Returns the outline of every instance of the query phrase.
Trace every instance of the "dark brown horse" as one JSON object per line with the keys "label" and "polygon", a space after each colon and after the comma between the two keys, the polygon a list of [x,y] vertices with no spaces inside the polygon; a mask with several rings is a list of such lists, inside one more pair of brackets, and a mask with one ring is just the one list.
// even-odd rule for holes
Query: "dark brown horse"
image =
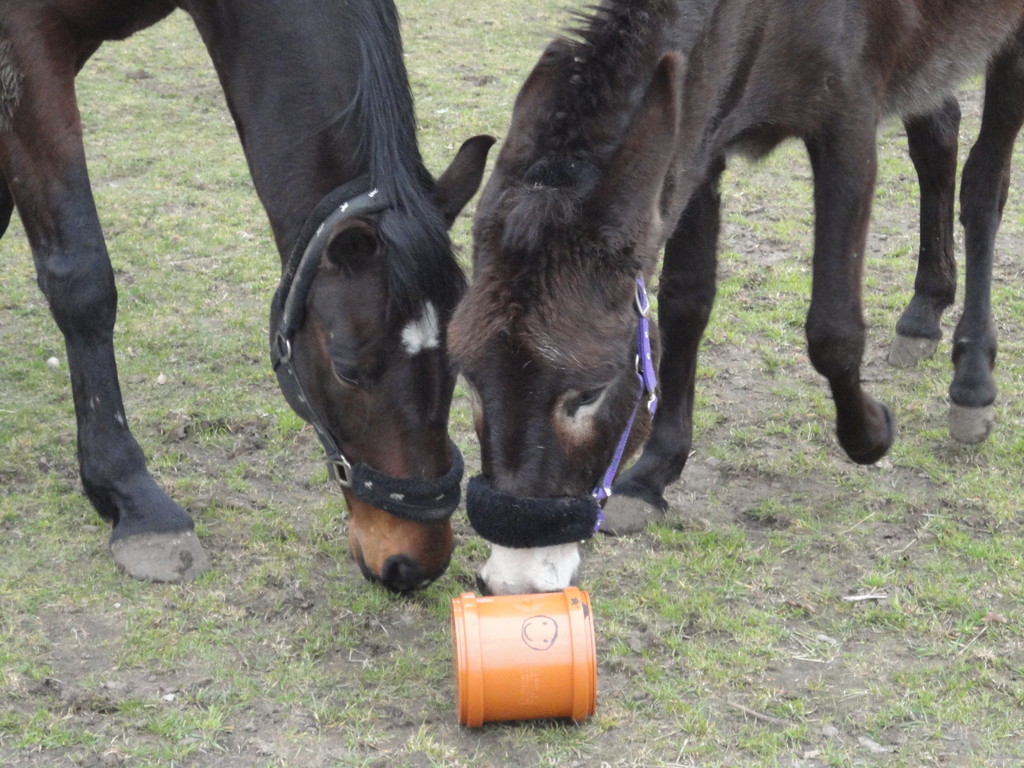
{"label": "dark brown horse", "polygon": [[[988,305],[993,240],[1007,192],[1012,145],[1024,117],[1024,0],[828,0],[812,3],[783,0],[606,0],[573,34],[551,42],[519,93],[507,138],[475,218],[474,282],[449,327],[450,348],[472,388],[484,472],[470,482],[466,505],[474,527],[495,546],[481,574],[482,587],[499,593],[557,589],[571,581],[578,561],[577,543],[599,526],[611,532],[636,531],[667,508],[663,490],[680,475],[690,451],[697,349],[714,302],[720,178],[728,154],[764,155],[788,136],[804,140],[813,168],[815,221],[812,298],[805,326],[810,360],[832,387],[839,444],[852,460],[868,465],[885,455],[895,437],[893,415],[862,389],[860,371],[865,335],[861,298],[863,257],[876,171],[876,126],[889,114],[903,117],[922,187],[922,242],[915,296],[898,329],[910,342],[897,346],[896,359],[938,337],[938,316],[953,301],[952,214],[958,110],[949,90],[964,76],[987,69],[986,103],[980,135],[964,170],[960,207],[967,245],[966,301],[953,341],[955,377],[950,389],[958,435],[978,440],[987,430],[996,343]],[[661,345],[659,406],[651,426],[644,403],[646,344],[638,340],[637,281],[649,280],[665,247],[658,298]],[[599,505],[620,458],[638,446],[651,430],[640,459],[617,479],[603,513]]]}
{"label": "dark brown horse", "polygon": [[0,234],[16,204],[33,250],[39,284],[65,340],[77,418],[80,473],[87,496],[113,528],[110,543],[115,561],[134,577],[156,580],[189,579],[207,567],[207,556],[194,535],[193,519],[154,482],[124,414],[112,341],[116,304],[114,277],[89,184],[74,86],[76,74],[103,42],[124,38],[181,8],[193,19],[214,63],[282,259],[282,279],[271,309],[271,355],[284,393],[296,411],[315,426],[350,508],[350,546],[365,575],[401,592],[421,587],[445,571],[454,544],[449,517],[458,503],[462,460],[446,433],[454,375],[443,347],[445,323],[465,287],[446,230],[479,185],[491,138],[467,140],[448,170],[435,182],[420,158],[395,6],[384,0],[0,0]]}

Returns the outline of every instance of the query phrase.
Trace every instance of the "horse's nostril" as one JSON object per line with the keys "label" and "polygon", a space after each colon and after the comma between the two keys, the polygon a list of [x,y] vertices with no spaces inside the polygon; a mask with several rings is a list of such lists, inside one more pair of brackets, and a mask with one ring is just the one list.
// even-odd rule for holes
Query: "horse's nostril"
{"label": "horse's nostril", "polygon": [[383,585],[392,590],[400,593],[409,592],[423,587],[430,583],[431,579],[427,579],[420,568],[412,559],[405,555],[394,555],[387,558],[384,562],[381,569],[380,580]]}

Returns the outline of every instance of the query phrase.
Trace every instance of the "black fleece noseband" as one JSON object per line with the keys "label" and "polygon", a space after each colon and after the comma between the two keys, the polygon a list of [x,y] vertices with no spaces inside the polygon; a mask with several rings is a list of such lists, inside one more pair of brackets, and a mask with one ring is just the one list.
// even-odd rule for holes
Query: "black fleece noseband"
{"label": "black fleece noseband", "polygon": [[467,486],[466,508],[471,525],[480,536],[493,544],[511,548],[527,548],[552,546],[582,541],[591,537],[598,527],[601,517],[601,508],[594,496],[539,498],[519,497],[497,491],[486,477],[478,475],[471,478]]}

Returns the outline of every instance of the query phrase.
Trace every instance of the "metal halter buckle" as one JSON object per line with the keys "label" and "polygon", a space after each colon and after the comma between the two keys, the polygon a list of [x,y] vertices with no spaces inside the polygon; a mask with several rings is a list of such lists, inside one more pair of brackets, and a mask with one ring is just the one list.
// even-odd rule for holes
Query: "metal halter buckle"
{"label": "metal halter buckle", "polygon": [[342,488],[352,488],[352,466],[345,456],[339,453],[337,456],[328,459],[328,465],[331,472],[335,479]]}
{"label": "metal halter buckle", "polygon": [[649,315],[650,307],[650,303],[642,277],[636,279],[635,304],[640,317],[645,318]]}

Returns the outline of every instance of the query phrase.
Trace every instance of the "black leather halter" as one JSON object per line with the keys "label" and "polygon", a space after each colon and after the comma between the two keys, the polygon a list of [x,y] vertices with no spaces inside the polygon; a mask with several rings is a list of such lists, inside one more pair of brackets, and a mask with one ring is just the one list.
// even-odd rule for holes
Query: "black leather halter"
{"label": "black leather halter", "polygon": [[387,207],[376,189],[352,195],[354,190],[368,188],[367,178],[360,178],[336,189],[319,203],[307,219],[291,253],[274,299],[281,308],[279,323],[272,337],[271,352],[273,367],[282,384],[288,384],[297,395],[302,407],[301,415],[312,424],[325,450],[330,473],[342,488],[347,488],[364,502],[403,519],[419,522],[437,522],[449,518],[460,502],[464,461],[456,445],[449,439],[453,466],[442,476],[431,481],[389,476],[361,462],[352,462],[347,458],[321,418],[311,406],[294,366],[292,343],[294,335],[303,325],[307,295],[318,268],[320,255],[335,226],[342,221],[357,216],[379,213]]}

